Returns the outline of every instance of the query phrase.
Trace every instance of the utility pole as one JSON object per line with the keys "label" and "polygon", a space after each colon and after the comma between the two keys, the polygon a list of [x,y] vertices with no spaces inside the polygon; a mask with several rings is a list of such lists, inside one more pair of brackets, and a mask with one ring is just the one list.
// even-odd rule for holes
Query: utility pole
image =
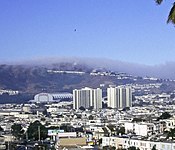
{"label": "utility pole", "polygon": [[28,142],[28,132],[26,130],[26,139]]}
{"label": "utility pole", "polygon": [[10,142],[8,140],[8,150],[10,150]]}
{"label": "utility pole", "polygon": [[38,141],[40,141],[40,126],[38,126]]}

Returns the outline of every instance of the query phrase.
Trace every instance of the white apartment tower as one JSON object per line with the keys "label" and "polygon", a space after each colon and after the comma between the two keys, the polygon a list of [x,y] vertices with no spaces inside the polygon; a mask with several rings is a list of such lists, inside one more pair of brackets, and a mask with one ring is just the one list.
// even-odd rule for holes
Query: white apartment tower
{"label": "white apartment tower", "polygon": [[117,86],[119,87],[110,86],[107,90],[107,91],[108,107],[120,109],[127,107],[131,107],[132,105],[132,95],[131,88],[127,86]]}
{"label": "white apartment tower", "polygon": [[84,108],[88,108],[92,106],[95,110],[101,109],[102,107],[102,89],[99,88],[95,89],[90,88],[86,87],[84,88],[83,88],[79,90],[75,89],[74,91],[73,89],[73,108],[75,109],[79,109],[82,105]]}

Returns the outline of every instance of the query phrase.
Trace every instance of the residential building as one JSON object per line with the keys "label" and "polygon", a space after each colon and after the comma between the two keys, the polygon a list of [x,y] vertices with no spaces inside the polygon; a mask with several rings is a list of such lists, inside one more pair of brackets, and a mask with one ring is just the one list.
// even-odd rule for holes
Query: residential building
{"label": "residential building", "polygon": [[106,146],[116,147],[116,149],[120,149],[124,148],[126,149],[133,146],[140,149],[141,150],[150,150],[154,147],[156,147],[156,149],[161,150],[175,150],[175,143],[171,142],[152,141],[144,140],[143,140],[136,136],[137,137],[129,137],[131,138],[123,137],[102,137],[102,145],[103,147]]}
{"label": "residential building", "polygon": [[107,90],[107,91],[108,107],[120,109],[127,107],[131,107],[132,105],[132,95],[131,88],[127,86],[121,86],[117,87],[113,86],[110,86]]}
{"label": "residential building", "polygon": [[97,110],[102,108],[102,90],[100,88],[94,89],[86,87],[84,88],[83,88],[79,90],[75,89],[74,91],[73,89],[73,108],[75,109],[79,109],[81,106],[85,108],[93,107],[96,111]]}

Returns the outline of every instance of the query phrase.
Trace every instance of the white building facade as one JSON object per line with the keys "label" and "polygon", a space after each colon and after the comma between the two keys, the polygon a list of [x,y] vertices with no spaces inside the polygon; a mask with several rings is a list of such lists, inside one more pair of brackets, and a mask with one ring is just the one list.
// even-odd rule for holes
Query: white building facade
{"label": "white building facade", "polygon": [[93,107],[96,111],[97,110],[102,108],[102,89],[99,88],[95,89],[90,88],[86,87],[84,88],[83,88],[79,90],[75,89],[74,91],[73,89],[73,108],[75,109],[79,109],[81,106],[85,108]]}
{"label": "white building facade", "polygon": [[116,147],[116,149],[122,149],[122,148],[126,149],[133,146],[140,149],[141,150],[150,150],[155,146],[157,150],[175,150],[175,143],[171,142],[163,142],[153,141],[149,141],[138,139],[134,138],[136,139],[129,138],[115,137],[102,137],[102,145],[103,147],[106,146]]}
{"label": "white building facade", "polygon": [[59,100],[66,99],[72,99],[72,95],[73,94],[64,92],[60,92],[58,93],[41,93],[37,94],[34,96],[34,100],[30,100],[30,102],[39,103],[44,103],[55,102],[59,102]]}
{"label": "white building facade", "polygon": [[116,87],[110,86],[107,90],[107,91],[108,107],[120,109],[127,107],[131,107],[132,105],[132,92],[130,87],[126,86],[122,86]]}

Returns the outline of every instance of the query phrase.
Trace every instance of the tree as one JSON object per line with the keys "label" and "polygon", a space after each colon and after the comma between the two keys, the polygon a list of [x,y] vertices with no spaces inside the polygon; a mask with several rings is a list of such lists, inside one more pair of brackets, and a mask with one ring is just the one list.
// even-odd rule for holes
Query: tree
{"label": "tree", "polygon": [[102,138],[101,137],[98,141],[100,146],[102,143]]}
{"label": "tree", "polygon": [[156,150],[156,145],[154,145],[151,150]]}
{"label": "tree", "polygon": [[61,130],[64,130],[64,132],[71,132],[75,131],[75,128],[73,126],[65,124],[62,124],[60,127]]}
{"label": "tree", "polygon": [[27,130],[28,138],[32,140],[39,140],[39,137],[42,141],[43,140],[47,138],[48,130],[47,128],[38,121],[36,121],[32,123],[31,122]]}
{"label": "tree", "polygon": [[129,111],[131,109],[129,107],[125,107],[125,109],[124,107],[122,111]]}
{"label": "tree", "polygon": [[121,129],[117,130],[117,134],[121,134],[121,135],[125,134],[125,128],[124,127],[120,127],[120,128]]}
{"label": "tree", "polygon": [[91,114],[88,118],[90,120],[94,120],[94,118]]}
{"label": "tree", "polygon": [[84,111],[86,110],[82,105],[79,109],[79,110]]}
{"label": "tree", "polygon": [[[175,2],[174,2],[172,7],[170,11],[168,16],[167,23],[173,22],[171,23],[175,24]],[[158,5],[160,5],[163,1],[164,0],[155,0]]]}
{"label": "tree", "polygon": [[17,139],[21,139],[23,136],[24,135],[24,131],[21,124],[14,124],[11,126],[12,134],[12,135],[16,137]]}
{"label": "tree", "polygon": [[174,140],[175,134],[175,127],[174,129],[170,129],[170,131],[168,131],[167,138],[171,137],[172,139],[173,140]]}
{"label": "tree", "polygon": [[114,147],[107,146],[105,146],[104,145],[103,150],[115,150],[117,148],[113,146]]}
{"label": "tree", "polygon": [[132,146],[127,149],[129,150],[139,150],[139,148],[134,147],[136,146]]}
{"label": "tree", "polygon": [[105,146],[104,145],[103,150],[110,150],[110,147],[109,146]]}
{"label": "tree", "polygon": [[116,150],[116,148],[117,147],[114,146],[110,147],[110,150]]}
{"label": "tree", "polygon": [[48,114],[47,109],[44,109],[43,114],[43,115],[48,116],[49,112]]}
{"label": "tree", "polygon": [[0,125],[0,132],[4,131],[4,130]]}
{"label": "tree", "polygon": [[132,122],[141,122],[145,120],[141,118],[133,118]]}
{"label": "tree", "polygon": [[91,106],[87,109],[91,111],[95,108],[92,106]]}
{"label": "tree", "polygon": [[166,112],[162,113],[162,114],[158,119],[158,120],[163,119],[168,119],[172,116],[167,112]]}

